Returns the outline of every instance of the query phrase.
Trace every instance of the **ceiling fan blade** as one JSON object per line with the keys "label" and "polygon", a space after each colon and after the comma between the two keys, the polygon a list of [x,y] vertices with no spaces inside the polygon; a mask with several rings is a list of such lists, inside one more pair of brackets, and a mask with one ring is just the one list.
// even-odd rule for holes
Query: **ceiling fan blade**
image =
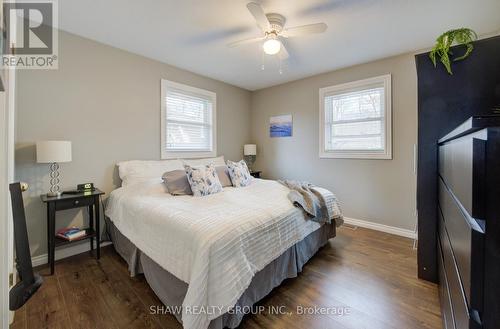
{"label": "ceiling fan blade", "polygon": [[247,7],[250,12],[255,19],[260,29],[264,32],[270,30],[270,24],[262,8],[259,3],[253,2],[247,3]]}
{"label": "ceiling fan blade", "polygon": [[281,48],[279,53],[278,55],[281,60],[286,60],[289,56],[289,54],[285,46],[282,41],[281,46]]}
{"label": "ceiling fan blade", "polygon": [[328,26],[324,23],[315,23],[317,24],[312,24],[294,27],[289,28],[284,30],[281,34],[282,36],[287,38],[305,35],[318,33],[322,33],[326,31]]}
{"label": "ceiling fan blade", "polygon": [[247,44],[254,43],[260,41],[261,41],[266,37],[264,37],[260,36],[262,37],[257,37],[241,40],[237,41],[227,44],[227,46],[231,48],[234,47]]}

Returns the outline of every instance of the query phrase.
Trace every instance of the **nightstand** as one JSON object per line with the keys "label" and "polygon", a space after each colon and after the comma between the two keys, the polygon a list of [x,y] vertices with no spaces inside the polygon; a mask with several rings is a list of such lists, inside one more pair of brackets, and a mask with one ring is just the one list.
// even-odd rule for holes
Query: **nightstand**
{"label": "nightstand", "polygon": [[[94,191],[78,193],[79,194],[63,194],[59,197],[49,197],[45,194],[41,195],[41,199],[47,206],[47,234],[48,256],[48,263],[50,267],[50,274],[54,274],[55,248],[58,247],[88,239],[90,239],[90,249],[94,250],[94,237],[96,240],[96,259],[100,259],[100,238],[99,234],[100,220],[100,214],[99,210],[100,200],[100,196],[105,193],[95,188]],[[56,211],[71,209],[85,207],[87,207],[89,215],[89,226],[84,229],[88,232],[85,237],[73,241],[69,241],[56,237],[55,232]],[[95,226],[94,224],[95,217]]]}
{"label": "nightstand", "polygon": [[250,175],[254,177],[255,178],[261,178],[261,171],[252,171],[254,172],[250,172]]}

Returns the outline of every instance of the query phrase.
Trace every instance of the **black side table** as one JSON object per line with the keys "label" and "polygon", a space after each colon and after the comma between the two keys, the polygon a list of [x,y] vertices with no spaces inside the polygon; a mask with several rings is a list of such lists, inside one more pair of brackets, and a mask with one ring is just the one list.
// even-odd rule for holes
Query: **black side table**
{"label": "black side table", "polygon": [[260,178],[261,176],[261,171],[254,171],[250,172],[250,175],[254,177],[255,178]]}
{"label": "black side table", "polygon": [[[95,188],[94,191],[78,193],[79,194],[63,194],[59,197],[49,197],[45,194],[41,195],[41,199],[47,206],[47,232],[48,254],[48,262],[50,266],[50,274],[54,274],[55,248],[57,247],[88,239],[90,239],[90,249],[94,250],[94,237],[96,240],[96,259],[100,259],[100,238],[99,234],[100,222],[100,214],[99,210],[100,200],[100,196],[105,193]],[[69,241],[56,237],[55,232],[55,226],[56,212],[62,210],[79,208],[82,207],[88,207],[89,215],[89,226],[85,228],[87,235],[80,239]],[[94,224],[95,217],[95,226]]]}

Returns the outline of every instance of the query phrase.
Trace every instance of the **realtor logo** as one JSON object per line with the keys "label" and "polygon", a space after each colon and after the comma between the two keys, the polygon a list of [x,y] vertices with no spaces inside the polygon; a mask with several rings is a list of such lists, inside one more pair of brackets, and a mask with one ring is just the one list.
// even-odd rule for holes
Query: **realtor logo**
{"label": "realtor logo", "polygon": [[6,68],[31,69],[57,69],[57,52],[58,48],[57,19],[57,3],[51,0],[37,1],[21,1],[7,1],[3,3],[3,10],[5,19],[4,23],[2,65]]}

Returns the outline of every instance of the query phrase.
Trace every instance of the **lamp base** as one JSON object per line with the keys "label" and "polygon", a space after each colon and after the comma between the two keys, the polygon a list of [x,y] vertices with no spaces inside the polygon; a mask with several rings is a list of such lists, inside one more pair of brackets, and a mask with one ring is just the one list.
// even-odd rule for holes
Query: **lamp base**
{"label": "lamp base", "polygon": [[244,160],[247,165],[248,168],[251,174],[253,171],[253,165],[255,161],[256,157],[255,155],[244,155]]}
{"label": "lamp base", "polygon": [[60,192],[60,188],[59,183],[60,183],[59,176],[60,176],[59,171],[59,167],[58,163],[55,162],[50,164],[49,169],[50,167],[50,175],[49,173],[50,181],[50,188],[48,193],[47,194],[48,197],[59,197],[63,194]]}

